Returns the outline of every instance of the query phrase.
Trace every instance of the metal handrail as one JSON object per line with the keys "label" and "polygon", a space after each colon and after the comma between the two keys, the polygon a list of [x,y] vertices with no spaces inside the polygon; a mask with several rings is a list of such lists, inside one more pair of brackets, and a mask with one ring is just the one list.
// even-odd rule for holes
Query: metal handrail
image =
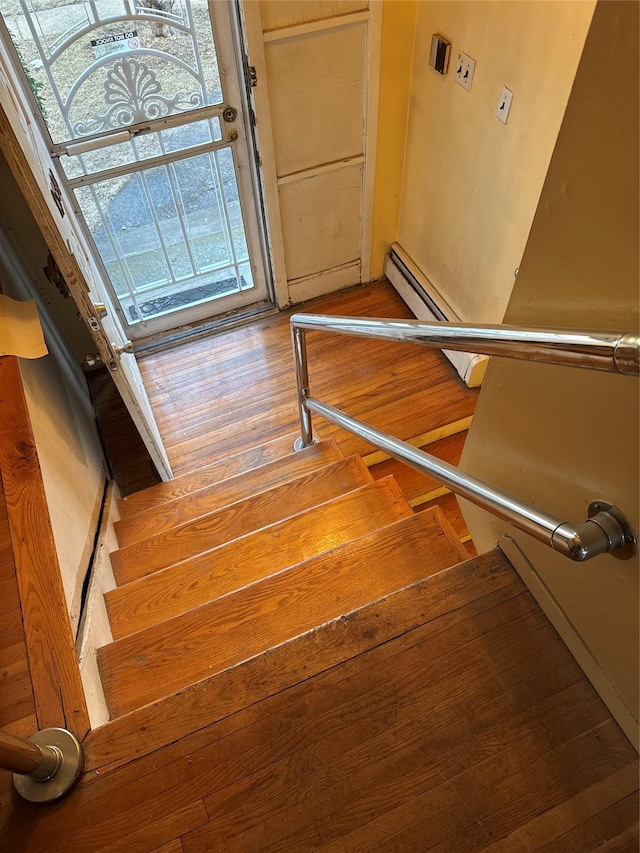
{"label": "metal handrail", "polygon": [[566,365],[617,373],[636,375],[640,373],[640,335],[633,333],[492,325],[479,326],[446,322],[428,323],[416,320],[375,319],[359,317],[342,317],[330,315],[295,314],[290,319],[292,330],[321,330],[337,334],[409,342],[433,348],[462,351],[530,360],[557,365]]}
{"label": "metal handrail", "polygon": [[360,437],[397,459],[447,485],[451,490],[574,560],[583,561],[606,552],[621,559],[630,559],[637,551],[636,537],[625,517],[616,508],[601,500],[590,502],[588,520],[580,524],[571,524],[458,469],[333,407],[310,396],[305,332],[309,330],[320,330],[340,334],[417,343],[433,348],[466,351],[634,375],[640,374],[640,335],[601,331],[575,331],[507,326],[473,326],[461,324],[296,314],[290,318],[301,432],[295,446],[300,449],[313,443],[311,411]]}

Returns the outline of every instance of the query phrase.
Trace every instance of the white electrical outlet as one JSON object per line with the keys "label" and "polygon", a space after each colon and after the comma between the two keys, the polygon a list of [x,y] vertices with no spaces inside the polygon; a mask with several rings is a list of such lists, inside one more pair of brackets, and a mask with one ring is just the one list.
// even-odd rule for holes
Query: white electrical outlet
{"label": "white electrical outlet", "polygon": [[498,104],[496,114],[499,120],[506,124],[509,114],[514,93],[505,86],[503,87]]}
{"label": "white electrical outlet", "polygon": [[470,92],[474,75],[476,62],[472,58],[462,52],[458,52],[456,66],[455,79],[457,83]]}

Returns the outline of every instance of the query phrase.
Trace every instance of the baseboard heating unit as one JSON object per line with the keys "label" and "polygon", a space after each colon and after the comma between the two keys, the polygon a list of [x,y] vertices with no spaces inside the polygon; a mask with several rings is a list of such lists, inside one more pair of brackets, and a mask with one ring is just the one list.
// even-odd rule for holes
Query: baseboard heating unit
{"label": "baseboard heating unit", "polygon": [[[393,242],[385,260],[384,273],[403,300],[412,311],[418,320],[460,322],[461,320],[439,294],[428,280],[399,244]],[[447,357],[468,387],[477,387],[481,385],[489,358],[484,355],[453,351],[443,350],[443,354]]]}

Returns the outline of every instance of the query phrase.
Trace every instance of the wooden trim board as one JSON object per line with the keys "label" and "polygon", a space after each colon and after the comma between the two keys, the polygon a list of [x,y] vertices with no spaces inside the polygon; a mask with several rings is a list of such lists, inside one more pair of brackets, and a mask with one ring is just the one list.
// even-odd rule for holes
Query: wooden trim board
{"label": "wooden trim board", "polygon": [[13,356],[0,357],[0,463],[20,597],[29,667],[35,701],[38,727],[66,727],[81,739],[88,732],[90,725],[75,649],[39,462],[22,383],[18,359]]}
{"label": "wooden trim board", "polygon": [[[409,439],[405,442],[414,447],[420,448],[469,429],[474,416],[467,417]],[[375,451],[363,457],[364,464],[369,467],[391,459],[390,455],[381,450]]]}
{"label": "wooden trim board", "polygon": [[265,43],[287,40],[326,30],[341,28],[370,20],[371,14],[368,10],[326,18],[286,27],[282,27],[264,32],[263,39]]}

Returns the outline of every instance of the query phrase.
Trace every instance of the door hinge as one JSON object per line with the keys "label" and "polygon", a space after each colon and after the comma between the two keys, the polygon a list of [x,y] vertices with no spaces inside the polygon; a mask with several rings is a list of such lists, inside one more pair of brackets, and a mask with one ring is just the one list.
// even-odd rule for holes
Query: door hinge
{"label": "door hinge", "polygon": [[255,66],[249,66],[249,79],[250,87],[255,87],[258,85],[258,81],[257,74]]}

